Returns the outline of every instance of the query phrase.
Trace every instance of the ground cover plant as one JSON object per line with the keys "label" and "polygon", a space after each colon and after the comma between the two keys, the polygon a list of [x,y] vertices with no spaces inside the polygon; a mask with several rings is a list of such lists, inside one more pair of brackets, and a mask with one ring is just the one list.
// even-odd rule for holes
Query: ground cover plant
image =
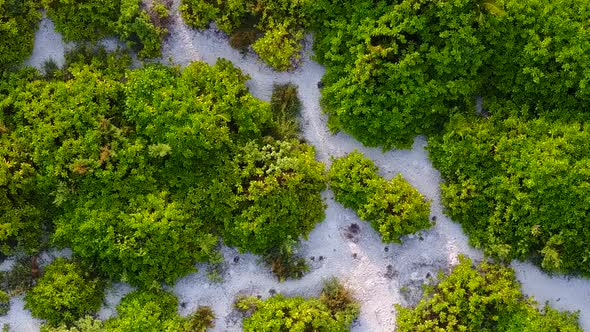
{"label": "ground cover plant", "polygon": [[534,300],[527,298],[521,293],[520,288],[514,277],[514,271],[504,266],[484,262],[474,266],[469,258],[460,257],[460,262],[447,277],[441,272],[438,277],[437,284],[426,288],[423,298],[415,308],[406,308],[396,305],[398,311],[396,331],[430,331],[434,332],[453,331],[524,331],[528,332],[539,331],[583,331],[578,325],[577,313],[560,312],[547,305],[540,310]]}
{"label": "ground cover plant", "polygon": [[66,0],[43,0],[48,15],[56,25],[56,30],[63,34],[65,41],[96,41],[101,38],[117,35],[133,49],[140,58],[152,58],[160,55],[161,42],[168,32],[165,26],[171,4],[170,1],[151,0],[146,2],[135,0],[117,0],[113,1],[95,0],[72,1]]}
{"label": "ground cover plant", "polygon": [[[6,170],[14,175],[16,191],[8,202],[14,206],[35,207],[23,211],[37,211],[48,206],[47,220],[16,213],[4,229],[21,223],[1,242],[8,250],[17,246],[21,239],[51,236],[53,244],[70,247],[76,256],[90,268],[108,279],[127,281],[137,286],[152,287],[161,282],[172,283],[179,277],[193,271],[195,261],[218,261],[217,246],[221,239],[245,252],[266,254],[280,247],[286,239],[295,240],[307,235],[324,216],[324,203],[319,193],[325,186],[323,165],[315,160],[313,148],[296,140],[282,141],[264,135],[276,126],[270,113],[270,104],[253,99],[244,84],[248,78],[226,61],[221,59],[214,67],[195,62],[183,70],[156,65],[130,71],[121,71],[121,66],[129,60],[116,54],[88,58],[86,50],[68,57],[69,66],[47,80],[32,71],[18,72],[5,81],[0,91],[5,97],[0,107],[5,131],[1,138],[26,162],[26,172],[15,167],[17,159]],[[31,250],[39,250],[41,243],[32,240]],[[37,202],[35,193],[50,193]]]}
{"label": "ground cover plant", "polygon": [[329,172],[330,186],[334,193],[335,199],[346,207],[354,209],[362,219],[370,222],[373,228],[381,234],[383,242],[402,242],[399,237],[432,227],[429,217],[430,211],[430,203],[400,175],[395,177],[388,181],[379,176],[377,168],[372,161],[356,151],[344,157],[334,160]]}
{"label": "ground cover plant", "polygon": [[200,29],[206,28],[211,21],[215,21],[218,28],[230,35],[230,45],[236,49],[247,50],[249,46],[260,56],[261,60],[277,70],[283,71],[293,69],[299,61],[305,29],[307,25],[306,8],[308,0],[289,1],[269,0],[244,0],[222,1],[198,0],[183,0],[180,9],[183,18],[188,25]]}
{"label": "ground cover plant", "polygon": [[279,294],[264,300],[251,296],[239,297],[234,305],[249,316],[243,321],[243,331],[281,331],[286,330],[295,332],[300,331],[349,331],[350,326],[359,313],[359,307],[348,290],[335,279],[327,281],[319,298],[285,297]]}

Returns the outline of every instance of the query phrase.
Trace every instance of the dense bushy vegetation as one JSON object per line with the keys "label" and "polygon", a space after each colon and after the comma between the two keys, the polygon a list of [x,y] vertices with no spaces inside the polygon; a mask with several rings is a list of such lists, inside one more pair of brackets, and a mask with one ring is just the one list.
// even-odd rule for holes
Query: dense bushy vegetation
{"label": "dense bushy vegetation", "polygon": [[421,1],[407,0],[395,2],[366,0],[356,1],[342,1],[322,0],[316,2],[314,9],[317,19],[313,20],[316,32],[315,47],[317,59],[326,66],[327,71],[324,77],[323,101],[333,129],[344,129],[365,144],[373,146],[380,145],[387,149],[393,147],[409,147],[417,134],[438,132],[450,114],[458,111],[459,107],[470,103],[479,85],[478,71],[486,54],[484,44],[477,38],[479,10],[475,1],[467,0],[445,1]]}
{"label": "dense bushy vegetation", "polygon": [[338,331],[348,331],[352,322],[359,314],[359,307],[347,289],[334,279],[327,282],[319,298],[285,297],[279,294],[264,300],[254,297],[244,297],[238,298],[235,305],[238,309],[251,314],[243,321],[243,330],[247,332],[272,331],[290,331],[294,332],[313,331],[323,331],[327,332]]}
{"label": "dense bushy vegetation", "polygon": [[39,6],[36,0],[0,0],[0,73],[8,67],[17,65],[29,55],[33,48],[34,36],[37,24],[42,15],[37,10]]}
{"label": "dense bushy vegetation", "polygon": [[[39,246],[38,234],[45,224],[54,228],[53,242],[70,248],[82,261],[111,279],[128,281],[135,285],[150,286],[156,282],[171,282],[194,269],[194,262],[218,259],[215,250],[221,234],[228,243],[242,250],[262,254],[280,247],[285,240],[307,235],[324,214],[324,203],[319,193],[325,186],[322,164],[314,161],[314,149],[295,140],[281,141],[263,135],[276,127],[271,115],[269,104],[254,99],[243,84],[248,78],[224,60],[212,67],[202,63],[194,63],[182,71],[157,65],[121,73],[119,66],[127,61],[112,55],[96,63],[89,61],[84,52],[76,57],[70,56],[71,66],[51,81],[43,80],[30,70],[11,76],[0,91],[5,96],[0,107],[4,132],[6,170],[15,180],[4,190],[16,192],[2,208],[24,212],[13,215],[4,228],[17,227],[6,234],[3,245],[9,249],[15,240],[32,236],[32,251]],[[48,211],[40,219],[39,210]]]}
{"label": "dense bushy vegetation", "polygon": [[[586,135],[588,93],[590,37],[587,32],[589,2],[578,0],[548,1],[532,0],[483,1],[343,1],[321,0],[310,5],[313,27],[316,32],[315,48],[318,60],[328,66],[324,79],[323,102],[333,128],[346,130],[367,145],[381,145],[385,148],[409,147],[415,134],[434,135],[431,155],[447,182],[443,189],[444,201],[451,216],[463,224],[475,245],[504,258],[535,258],[547,269],[588,273],[588,226],[584,219],[589,207],[586,198],[587,148],[583,140]],[[483,97],[482,116],[494,116],[490,122],[468,116],[444,128],[451,118],[474,113],[473,106],[477,95]]]}
{"label": "dense bushy vegetation", "polygon": [[101,38],[117,34],[133,49],[138,52],[139,58],[148,58],[160,56],[160,45],[162,40],[168,32],[165,26],[169,13],[168,11],[171,5],[170,1],[151,0],[144,2],[137,0],[81,0],[77,1],[63,0],[44,0],[48,15],[55,23],[57,31],[63,34],[64,38],[69,41],[96,41]]}
{"label": "dense bushy vegetation", "polygon": [[377,168],[371,160],[365,157],[360,153],[356,151],[334,161],[329,172],[330,185],[334,193],[335,199],[346,207],[354,209],[362,219],[370,222],[374,229],[380,233],[384,242],[401,242],[400,237],[433,226],[429,220],[430,208],[430,203],[400,175],[395,177],[388,181],[379,176]]}
{"label": "dense bushy vegetation", "polygon": [[584,273],[590,276],[590,269],[587,263],[590,258],[590,237],[587,220],[590,203],[589,171],[590,165],[590,131],[582,123],[555,121],[542,118],[528,121],[517,116],[504,119],[491,118],[484,120],[457,118],[448,128],[447,134],[432,140],[429,148],[435,164],[447,181],[442,186],[442,197],[450,215],[461,223],[470,236],[472,243],[494,255],[504,258],[525,258],[531,256],[538,259],[545,269]]}
{"label": "dense bushy vegetation", "polygon": [[460,262],[447,277],[440,273],[438,283],[434,286],[427,287],[423,298],[415,308],[406,308],[396,305],[398,311],[397,322],[397,331],[430,332],[459,331],[522,331],[526,332],[541,331],[556,331],[581,332],[577,320],[577,314],[556,311],[547,305],[541,311],[537,307],[537,303],[522,294],[519,286],[515,280],[513,270],[499,265],[482,263],[474,267],[469,259],[460,257]]}
{"label": "dense bushy vegetation", "polygon": [[251,45],[253,50],[259,55],[261,59],[275,69],[282,71],[292,69],[298,63],[304,35],[304,29],[308,23],[306,12],[308,0],[285,1],[277,0],[235,0],[231,1],[191,0],[182,0],[181,10],[182,16],[186,23],[193,27],[200,29],[206,28],[210,21],[215,21],[218,28],[231,35],[230,40],[233,47],[244,50]]}
{"label": "dense bushy vegetation", "polygon": [[26,304],[26,308],[30,309],[33,315],[39,318],[45,319],[50,325],[69,324],[88,314],[96,312],[99,308],[102,302],[103,294],[103,289],[100,281],[95,277],[91,276],[87,269],[85,269],[76,262],[58,258],[46,267],[44,275],[39,279],[37,283],[27,294],[25,298]]}

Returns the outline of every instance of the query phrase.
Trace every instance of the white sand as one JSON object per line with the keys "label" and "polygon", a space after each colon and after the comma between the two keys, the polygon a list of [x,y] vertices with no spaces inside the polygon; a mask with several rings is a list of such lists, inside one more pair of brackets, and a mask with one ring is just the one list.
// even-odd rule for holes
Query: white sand
{"label": "white sand", "polygon": [[[331,135],[326,126],[326,117],[321,112],[319,103],[320,95],[317,85],[324,73],[324,68],[310,59],[306,53],[299,69],[288,73],[278,73],[261,64],[253,54],[244,55],[230,48],[222,33],[212,30],[200,32],[188,28],[181,20],[175,7],[170,31],[171,35],[164,44],[162,62],[185,65],[197,59],[213,64],[217,58],[227,58],[252,77],[247,86],[256,97],[269,100],[273,83],[292,82],[298,85],[303,107],[302,114],[305,138],[316,147],[318,159],[329,165],[331,156],[341,156],[357,149],[373,160],[381,169],[382,175],[388,178],[400,173],[423,194],[433,201],[431,215],[437,218],[437,226],[419,236],[413,235],[406,238],[403,245],[383,245],[378,234],[366,223],[359,220],[353,211],[344,208],[334,201],[330,190],[324,193],[328,206],[325,221],[318,225],[302,245],[300,252],[310,263],[312,271],[300,280],[278,283],[266,268],[258,264],[258,257],[248,254],[238,254],[233,248],[222,248],[225,259],[222,283],[212,283],[206,278],[205,268],[178,281],[172,289],[179,299],[181,314],[186,315],[200,305],[211,305],[217,316],[215,331],[240,331],[241,318],[231,307],[236,294],[253,294],[268,297],[273,290],[288,295],[318,296],[323,280],[336,276],[352,289],[361,306],[361,314],[352,331],[392,331],[395,327],[394,303],[411,304],[420,297],[420,285],[441,269],[447,269],[457,262],[457,254],[462,253],[481,260],[481,252],[470,247],[460,226],[443,215],[439,191],[440,175],[432,166],[424,149],[426,140],[418,136],[411,150],[395,150],[384,153],[379,149],[365,147],[346,134]],[[581,310],[581,323],[585,330],[590,330],[590,279],[562,277],[551,278],[529,263],[514,263],[518,278],[523,283],[523,291],[542,302],[547,301],[561,310]],[[28,63],[38,66],[48,56],[58,58],[64,49],[63,43],[52,44],[56,35],[49,20],[44,20],[36,40],[35,52]],[[8,315],[0,320],[0,324],[10,321],[14,331],[37,331],[38,322],[29,317],[17,298]],[[119,284],[107,294],[107,305],[98,313],[103,319],[115,314],[114,307],[122,296],[132,290],[128,285]],[[346,229],[353,222],[360,227],[358,234],[353,234]],[[23,321],[28,321],[32,327],[24,327]],[[308,37],[306,50],[312,41]]]}

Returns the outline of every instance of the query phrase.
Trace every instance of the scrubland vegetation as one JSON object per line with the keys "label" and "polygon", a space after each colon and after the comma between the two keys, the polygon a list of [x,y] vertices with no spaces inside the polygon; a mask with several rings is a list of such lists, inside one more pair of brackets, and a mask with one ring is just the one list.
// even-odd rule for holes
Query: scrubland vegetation
{"label": "scrubland vegetation", "polygon": [[[353,210],[381,234],[383,242],[401,242],[402,236],[431,228],[430,203],[400,175],[386,181],[371,160],[356,152],[334,160],[328,173],[316,159],[314,147],[301,140],[299,119],[301,106],[296,85],[275,85],[270,104],[254,98],[244,84],[249,78],[227,60],[220,59],[213,67],[197,61],[184,68],[152,64],[130,70],[130,56],[122,52],[108,53],[92,45],[102,37],[117,36],[141,59],[159,57],[170,14],[171,1],[32,0],[0,0],[0,249],[3,256],[18,255],[13,270],[0,273],[0,314],[7,312],[11,295],[25,293],[26,308],[45,321],[41,331],[204,331],[214,326],[215,312],[202,306],[186,318],[178,315],[178,299],[163,288],[195,270],[196,262],[219,264],[223,258],[218,248],[222,243],[260,256],[279,280],[302,277],[309,269],[304,258],[296,255],[296,247],[324,218],[325,203],[320,193],[329,185],[337,202]],[[316,59],[327,68],[321,84],[322,103],[332,129],[345,131],[367,145],[385,149],[410,147],[415,135],[426,134],[430,156],[443,177],[442,196],[448,215],[463,226],[472,244],[500,263],[475,264],[464,258],[448,275],[440,274],[415,308],[396,306],[398,331],[579,331],[576,314],[540,306],[522,294],[511,269],[500,264],[515,259],[529,259],[548,271],[589,276],[590,134],[588,130],[589,72],[588,2],[580,0],[444,0],[353,1],[183,0],[179,9],[187,25],[203,30],[211,21],[228,34],[231,45],[243,51],[253,50],[267,65],[281,71],[297,68],[305,31],[313,31]],[[319,298],[273,296],[269,298],[239,297],[234,306],[244,314],[244,331],[347,331],[360,311],[352,293],[335,280],[328,282]],[[66,40],[80,42],[61,68],[48,61],[44,72],[20,66],[30,53],[42,7]],[[117,306],[117,316],[102,322],[95,315],[103,301],[104,287],[115,280],[138,287]],[[40,268],[36,257],[51,247],[70,248],[74,256]]]}

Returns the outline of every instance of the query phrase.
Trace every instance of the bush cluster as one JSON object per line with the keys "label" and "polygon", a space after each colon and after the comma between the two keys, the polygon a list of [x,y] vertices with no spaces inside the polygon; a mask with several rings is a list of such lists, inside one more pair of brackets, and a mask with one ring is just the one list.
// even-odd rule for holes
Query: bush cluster
{"label": "bush cluster", "polygon": [[[443,186],[443,199],[449,214],[463,225],[475,245],[496,256],[507,258],[531,258],[547,269],[588,274],[587,262],[590,257],[587,247],[589,228],[584,219],[590,206],[586,198],[586,144],[581,140],[587,133],[590,61],[586,55],[590,50],[590,36],[586,33],[588,2],[579,0],[435,1],[345,1],[321,0],[310,4],[317,59],[327,67],[323,81],[323,102],[333,128],[346,130],[367,145],[407,148],[418,133],[431,136],[431,156],[447,182]],[[481,117],[473,117],[475,104]]]}
{"label": "bush cluster", "polygon": [[301,43],[304,37],[304,30],[308,25],[307,10],[308,0],[287,1],[273,0],[244,0],[222,1],[198,0],[183,0],[180,9],[183,18],[188,25],[200,29],[206,28],[211,21],[215,21],[218,28],[230,35],[230,45],[241,50],[247,50],[249,46],[260,56],[261,60],[277,70],[283,71],[293,69],[298,63],[302,47]]}
{"label": "bush cluster", "polygon": [[430,209],[430,203],[400,175],[395,177],[388,181],[378,176],[378,169],[371,160],[365,157],[359,152],[355,151],[344,157],[334,160],[329,172],[330,186],[334,193],[335,199],[346,207],[354,209],[362,220],[369,221],[374,229],[380,233],[384,242],[401,242],[400,237],[424,229],[430,228],[432,224],[429,219]]}
{"label": "bush cluster", "polygon": [[336,279],[327,282],[319,298],[285,297],[279,294],[264,300],[254,297],[242,297],[237,299],[235,304],[238,309],[251,315],[243,320],[243,331],[249,332],[278,331],[291,331],[295,332],[314,331],[323,331],[327,332],[338,331],[349,331],[350,326],[359,313],[359,306],[352,297],[348,290],[341,285]]}
{"label": "bush cluster", "polygon": [[61,32],[67,41],[96,41],[101,38],[117,34],[133,49],[137,52],[140,58],[152,58],[160,55],[161,42],[168,32],[165,26],[171,4],[169,1],[151,0],[144,2],[137,0],[86,0],[80,1],[58,0],[44,0],[48,15],[55,23],[57,31]]}
{"label": "bush cluster", "polygon": [[397,320],[397,331],[428,332],[463,331],[497,331],[501,332],[522,331],[526,332],[541,331],[556,331],[581,332],[575,313],[559,312],[546,305],[543,310],[539,310],[537,303],[523,295],[511,269],[500,265],[484,263],[474,266],[468,258],[460,257],[460,262],[447,277],[440,273],[438,282],[435,286],[427,287],[423,298],[415,308],[406,308],[396,305],[398,311]]}
{"label": "bush cluster", "polygon": [[[1,228],[9,230],[0,240],[7,250],[30,237],[32,250],[38,250],[41,239],[50,235],[54,243],[71,248],[77,257],[110,279],[127,281],[135,285],[149,287],[161,282],[172,283],[179,277],[193,271],[195,262],[217,259],[216,247],[221,239],[243,251],[263,254],[281,246],[287,238],[297,240],[308,233],[324,216],[324,202],[319,193],[325,188],[324,166],[316,161],[313,148],[296,140],[281,141],[264,135],[276,127],[268,103],[257,100],[248,93],[245,82],[248,78],[227,61],[221,60],[214,66],[196,62],[182,70],[158,65],[122,72],[120,67],[129,60],[113,55],[91,58],[84,48],[74,56],[68,56],[69,68],[47,80],[30,71],[14,73],[0,85],[0,113],[4,131],[0,151],[9,183],[1,188],[9,199],[0,206],[3,211],[16,210],[13,215],[3,214]],[[45,211],[44,218],[36,217],[39,211]]]}

